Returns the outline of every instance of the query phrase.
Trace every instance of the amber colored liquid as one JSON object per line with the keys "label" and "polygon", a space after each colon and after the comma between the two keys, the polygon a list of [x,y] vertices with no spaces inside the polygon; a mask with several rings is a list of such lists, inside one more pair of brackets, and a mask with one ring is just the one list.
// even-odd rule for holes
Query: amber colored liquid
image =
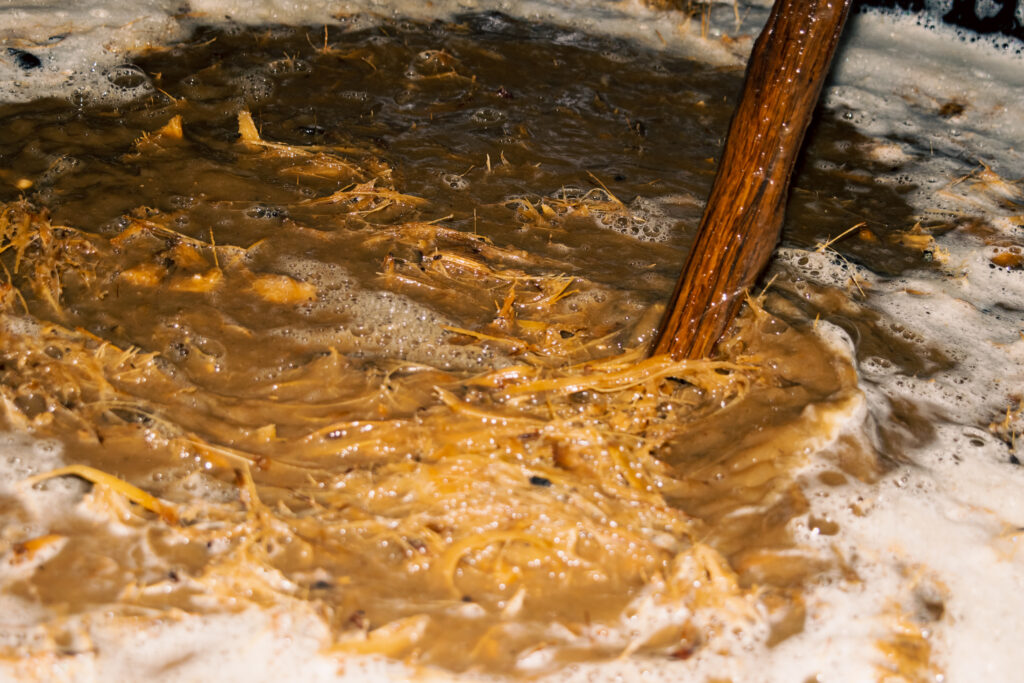
{"label": "amber colored liquid", "polygon": [[[581,636],[603,622],[616,629],[624,609],[698,542],[711,548],[736,575],[735,596],[754,586],[772,618],[771,643],[802,629],[801,587],[843,563],[796,552],[786,526],[809,510],[794,473],[825,423],[806,410],[840,411],[857,393],[851,364],[812,335],[814,316],[839,324],[859,340],[857,350],[923,373],[947,360],[915,354],[838,293],[802,298],[783,272],[757,313],[748,310],[721,353],[737,383],[709,384],[677,374],[637,383],[630,394],[583,389],[516,392],[488,374],[525,365],[539,377],[629,351],[648,341],[699,219],[741,74],[562,31],[476,16],[456,25],[389,25],[363,32],[273,28],[249,33],[211,32],[136,61],[155,85],[152,97],[123,107],[49,102],[0,107],[0,150],[7,179],[30,178],[32,188],[0,187],[0,199],[48,211],[58,247],[47,253],[42,239],[0,255],[22,299],[8,295],[5,319],[35,319],[44,331],[5,337],[0,382],[13,400],[7,426],[62,438],[70,460],[110,473],[177,506],[183,523],[169,524],[126,502],[119,523],[71,517],[50,531],[70,538],[57,556],[5,589],[65,614],[180,609],[203,613],[296,601],[323,614],[346,651],[370,651],[458,670],[510,671],[525,651],[557,645],[553,664],[618,655],[622,643]],[[846,239],[832,247],[843,257],[888,274],[927,266],[921,254],[885,239],[911,221],[896,189],[875,185],[853,129],[823,112],[810,135],[783,237],[788,245],[811,247],[864,220],[875,239]],[[883,454],[851,442],[832,447],[831,484],[873,476],[900,452],[900,438],[928,439],[928,426],[907,408],[902,436],[882,434]],[[689,656],[705,639],[680,622],[637,646],[653,656]],[[396,623],[413,624],[385,646],[353,646],[352,635]],[[240,111],[250,111],[264,144],[239,140]],[[138,355],[123,361],[99,349],[103,342]],[[180,115],[183,137],[155,132]],[[59,271],[59,290],[34,263]],[[837,532],[828,521],[809,519],[825,533]]]}

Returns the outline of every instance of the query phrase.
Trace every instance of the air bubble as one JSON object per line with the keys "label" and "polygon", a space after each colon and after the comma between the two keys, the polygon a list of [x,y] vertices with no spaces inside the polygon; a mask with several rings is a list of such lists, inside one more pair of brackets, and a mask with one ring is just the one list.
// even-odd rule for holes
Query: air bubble
{"label": "air bubble", "polygon": [[464,190],[468,188],[470,184],[463,176],[450,173],[446,173],[441,176],[442,181],[451,188],[457,190]]}
{"label": "air bubble", "polygon": [[138,88],[148,84],[149,80],[144,71],[138,66],[131,64],[124,64],[109,68],[104,75],[109,82],[119,88],[131,90]]}
{"label": "air bubble", "polygon": [[499,110],[488,107],[476,110],[471,116],[471,120],[479,124],[489,125],[499,123],[505,120],[505,114]]}
{"label": "air bubble", "polygon": [[238,78],[239,89],[242,97],[251,102],[259,102],[270,98],[274,90],[274,83],[266,74],[261,71],[252,71]]}
{"label": "air bubble", "polygon": [[29,52],[15,48],[8,48],[7,51],[10,56],[13,57],[15,63],[21,70],[29,71],[41,68],[42,62],[39,57]]}

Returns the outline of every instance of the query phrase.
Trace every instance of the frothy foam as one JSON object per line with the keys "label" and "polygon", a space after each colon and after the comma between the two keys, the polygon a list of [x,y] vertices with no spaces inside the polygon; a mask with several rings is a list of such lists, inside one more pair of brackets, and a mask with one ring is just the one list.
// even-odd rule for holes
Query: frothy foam
{"label": "frothy foam", "polygon": [[287,274],[299,280],[315,285],[318,293],[317,300],[307,306],[312,314],[320,310],[345,311],[350,317],[348,322],[333,328],[320,330],[285,328],[275,330],[275,334],[292,337],[319,347],[338,347],[357,357],[402,359],[413,362],[428,363],[439,367],[465,369],[483,366],[500,366],[510,361],[499,351],[473,344],[461,346],[451,343],[453,335],[445,331],[445,327],[458,327],[455,321],[445,318],[433,310],[402,295],[390,291],[366,289],[339,267],[312,261],[308,262],[290,258],[281,260],[279,267]]}

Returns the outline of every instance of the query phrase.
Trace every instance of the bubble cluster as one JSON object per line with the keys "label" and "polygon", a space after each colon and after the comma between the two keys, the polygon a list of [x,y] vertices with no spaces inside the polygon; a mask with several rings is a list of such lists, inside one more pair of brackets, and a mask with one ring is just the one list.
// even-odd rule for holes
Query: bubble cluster
{"label": "bubble cluster", "polygon": [[299,280],[315,285],[318,293],[316,302],[309,305],[309,313],[343,312],[347,319],[344,324],[318,329],[281,328],[274,333],[323,347],[335,347],[347,350],[352,357],[377,358],[397,358],[453,369],[465,369],[486,366],[501,366],[509,362],[500,352],[473,344],[459,345],[452,343],[452,335],[443,329],[447,326],[459,327],[455,321],[447,319],[437,312],[402,295],[390,291],[368,289],[337,265],[288,257],[281,259],[277,266],[283,272]]}

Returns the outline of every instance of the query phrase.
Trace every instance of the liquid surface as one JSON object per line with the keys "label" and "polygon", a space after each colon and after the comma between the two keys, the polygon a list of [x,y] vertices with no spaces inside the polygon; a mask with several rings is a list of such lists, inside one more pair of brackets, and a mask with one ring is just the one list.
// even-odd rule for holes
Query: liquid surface
{"label": "liquid surface", "polygon": [[[4,591],[41,608],[49,639],[11,654],[78,649],[75,617],[106,610],[123,617],[292,605],[323,619],[337,654],[377,654],[456,671],[535,673],[624,653],[683,660],[717,644],[723,630],[766,646],[782,642],[804,628],[803,592],[809,583],[844,578],[844,557],[800,550],[791,535],[793,519],[833,536],[837,523],[814,517],[796,475],[811,451],[834,445],[824,485],[873,479],[932,432],[909,403],[894,412],[906,428],[881,432],[879,450],[838,440],[839,425],[861,402],[851,358],[811,334],[818,313],[862,338],[855,352],[925,376],[953,361],[874,324],[876,317],[783,271],[776,291],[746,313],[715,362],[683,364],[641,357],[699,217],[741,74],[487,14],[452,24],[395,24],[348,34],[276,27],[253,33],[208,32],[173,50],[148,55],[117,77],[151,82],[151,97],[113,110],[59,102],[5,107],[0,144],[10,182],[4,189],[5,340],[2,382],[8,426],[60,439],[77,475],[95,482],[72,516],[12,534],[27,567]],[[863,137],[825,115],[813,134],[783,240],[808,248],[865,221],[830,253],[888,276],[932,267],[932,254],[907,235],[910,211],[895,189],[877,186]],[[934,666],[919,637],[893,643],[909,674]],[[942,617],[941,598],[916,618],[920,629]],[[34,517],[11,497],[3,514],[14,520]],[[78,502],[87,486],[64,491]]]}

